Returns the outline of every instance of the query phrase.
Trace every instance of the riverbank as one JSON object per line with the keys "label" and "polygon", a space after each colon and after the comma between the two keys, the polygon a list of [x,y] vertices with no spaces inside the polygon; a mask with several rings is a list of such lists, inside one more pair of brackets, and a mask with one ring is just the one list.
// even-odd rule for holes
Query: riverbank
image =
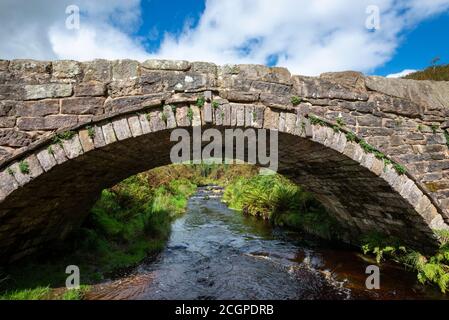
{"label": "riverbank", "polygon": [[[32,257],[0,270],[0,299],[24,299],[28,300],[43,299],[82,299],[85,292],[89,290],[89,285],[122,275],[143,260],[155,257],[164,247],[169,236],[172,221],[184,211],[188,200],[198,187],[188,179],[180,178],[166,180],[167,170],[156,170],[134,176],[127,179],[110,189],[104,190],[82,227],[63,243],[55,245],[50,253],[42,256]],[[77,265],[80,270],[80,283],[85,285],[78,290],[64,290],[67,275],[64,271],[68,265]]]}
{"label": "riverbank", "polygon": [[[228,185],[225,190],[224,200],[230,207],[243,213],[262,218],[277,226],[285,227],[304,232],[329,240],[341,240],[344,236],[345,231],[338,221],[328,214],[323,206],[300,187],[279,175],[257,176],[244,179],[238,179]],[[414,271],[417,276],[417,280],[423,285],[430,285],[438,287],[443,294],[449,291],[449,231],[435,230],[436,235],[440,240],[440,246],[432,257],[402,245],[399,239],[374,232],[361,237],[359,242],[362,254],[374,256],[378,265],[387,260],[401,265],[403,269]]]}

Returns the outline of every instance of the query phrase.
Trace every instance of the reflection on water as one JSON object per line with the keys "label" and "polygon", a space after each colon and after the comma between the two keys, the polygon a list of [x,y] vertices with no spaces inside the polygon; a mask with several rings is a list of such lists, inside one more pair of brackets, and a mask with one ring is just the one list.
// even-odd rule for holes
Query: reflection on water
{"label": "reflection on water", "polygon": [[186,215],[173,223],[172,233],[167,246],[156,261],[144,263],[138,267],[130,277],[96,286],[88,298],[95,299],[405,299],[444,298],[437,290],[424,288],[416,283],[416,276],[412,273],[405,272],[396,265],[385,264],[381,265],[381,290],[369,290],[365,289],[366,267],[373,263],[352,250],[331,248],[315,240],[306,239],[294,232],[273,228],[266,222],[237,214],[221,203],[221,190],[216,187],[198,188],[197,194],[190,199]]}

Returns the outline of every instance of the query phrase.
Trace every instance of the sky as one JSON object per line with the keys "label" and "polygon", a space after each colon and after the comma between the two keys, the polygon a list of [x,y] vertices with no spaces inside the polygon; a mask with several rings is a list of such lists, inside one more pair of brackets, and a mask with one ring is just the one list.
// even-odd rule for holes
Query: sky
{"label": "sky", "polygon": [[0,59],[28,58],[42,60],[71,59],[83,61],[99,58],[112,59],[133,59],[141,61],[148,59],[173,59],[214,62],[218,64],[251,63],[286,67],[295,74],[316,76],[323,72],[353,70],[384,76],[399,76],[429,66],[433,58],[440,57],[439,63],[449,63],[449,0],[208,0],[96,0],[0,0]]}

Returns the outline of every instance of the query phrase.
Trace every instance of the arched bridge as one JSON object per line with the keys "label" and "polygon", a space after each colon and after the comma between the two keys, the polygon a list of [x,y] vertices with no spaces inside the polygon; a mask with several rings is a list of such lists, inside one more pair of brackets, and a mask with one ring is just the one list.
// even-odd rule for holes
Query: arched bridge
{"label": "arched bridge", "polygon": [[174,129],[200,126],[222,130],[226,128],[263,128],[279,131],[279,171],[313,192],[348,230],[347,240],[353,241],[366,232],[379,231],[396,236],[413,246],[429,250],[438,243],[432,230],[448,228],[449,216],[449,134],[449,83],[368,77],[356,72],[329,73],[316,77],[292,76],[287,69],[252,65],[230,65],[222,66],[201,62],[150,60],[141,63],[130,60],[109,61],[97,60],[90,62],[62,61],[2,60],[0,68],[0,262],[11,261],[63,240],[70,231],[80,225],[103,188],[109,187],[133,174],[170,163],[170,134]]}

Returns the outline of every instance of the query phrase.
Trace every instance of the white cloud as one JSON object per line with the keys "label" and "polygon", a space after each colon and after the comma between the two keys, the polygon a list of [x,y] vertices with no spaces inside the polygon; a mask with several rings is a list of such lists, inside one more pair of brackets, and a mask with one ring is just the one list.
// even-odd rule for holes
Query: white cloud
{"label": "white cloud", "polygon": [[[90,60],[96,58],[104,58],[113,59],[120,58],[143,59],[149,56],[142,45],[129,34],[138,29],[141,19],[140,0],[102,0],[98,1],[80,0],[41,0],[37,1],[19,0],[1,0],[0,5],[0,19],[2,26],[0,30],[0,58],[6,59],[21,58]],[[65,11],[68,5],[77,5],[81,13],[80,30],[67,30],[65,23],[68,16]]]}
{"label": "white cloud", "polygon": [[417,70],[410,69],[406,69],[398,73],[390,74],[385,77],[389,78],[401,78],[406,76],[412,73],[417,72]]}
{"label": "white cloud", "polygon": [[[274,3],[270,0],[253,1],[249,0],[208,0],[205,11],[197,27],[186,30],[179,38],[167,37],[161,46],[158,56],[193,60],[208,60],[220,63],[256,63],[265,64],[270,57],[278,55],[278,65],[289,67],[292,72],[309,75],[315,75],[327,71],[356,70],[370,72],[388,61],[394,54],[401,40],[401,32],[416,25],[421,21],[449,9],[449,0],[357,0],[323,0],[319,1],[297,0],[279,0]],[[371,32],[365,28],[367,5],[378,5],[380,12],[380,30]]]}
{"label": "white cloud", "polygon": [[[0,58],[66,59],[87,60],[98,58],[128,58],[142,60],[149,58],[161,58],[211,61],[218,63],[255,63],[266,64],[270,59],[298,74],[315,75],[326,71],[355,70],[370,72],[389,61],[402,41],[402,32],[417,25],[422,21],[449,9],[449,0],[278,0],[274,2],[270,0],[207,0],[205,10],[195,28],[186,24],[184,31],[179,37],[167,34],[158,50],[150,54],[133,34],[138,28],[143,18],[139,0],[124,1],[118,0],[91,1],[87,0],[41,0],[37,1],[15,0],[1,0],[0,5],[0,20],[2,24],[0,31]],[[70,4],[77,4],[82,12],[81,29],[77,31],[65,29],[65,7]],[[378,5],[380,10],[380,29],[371,33],[365,27],[367,5]]]}

